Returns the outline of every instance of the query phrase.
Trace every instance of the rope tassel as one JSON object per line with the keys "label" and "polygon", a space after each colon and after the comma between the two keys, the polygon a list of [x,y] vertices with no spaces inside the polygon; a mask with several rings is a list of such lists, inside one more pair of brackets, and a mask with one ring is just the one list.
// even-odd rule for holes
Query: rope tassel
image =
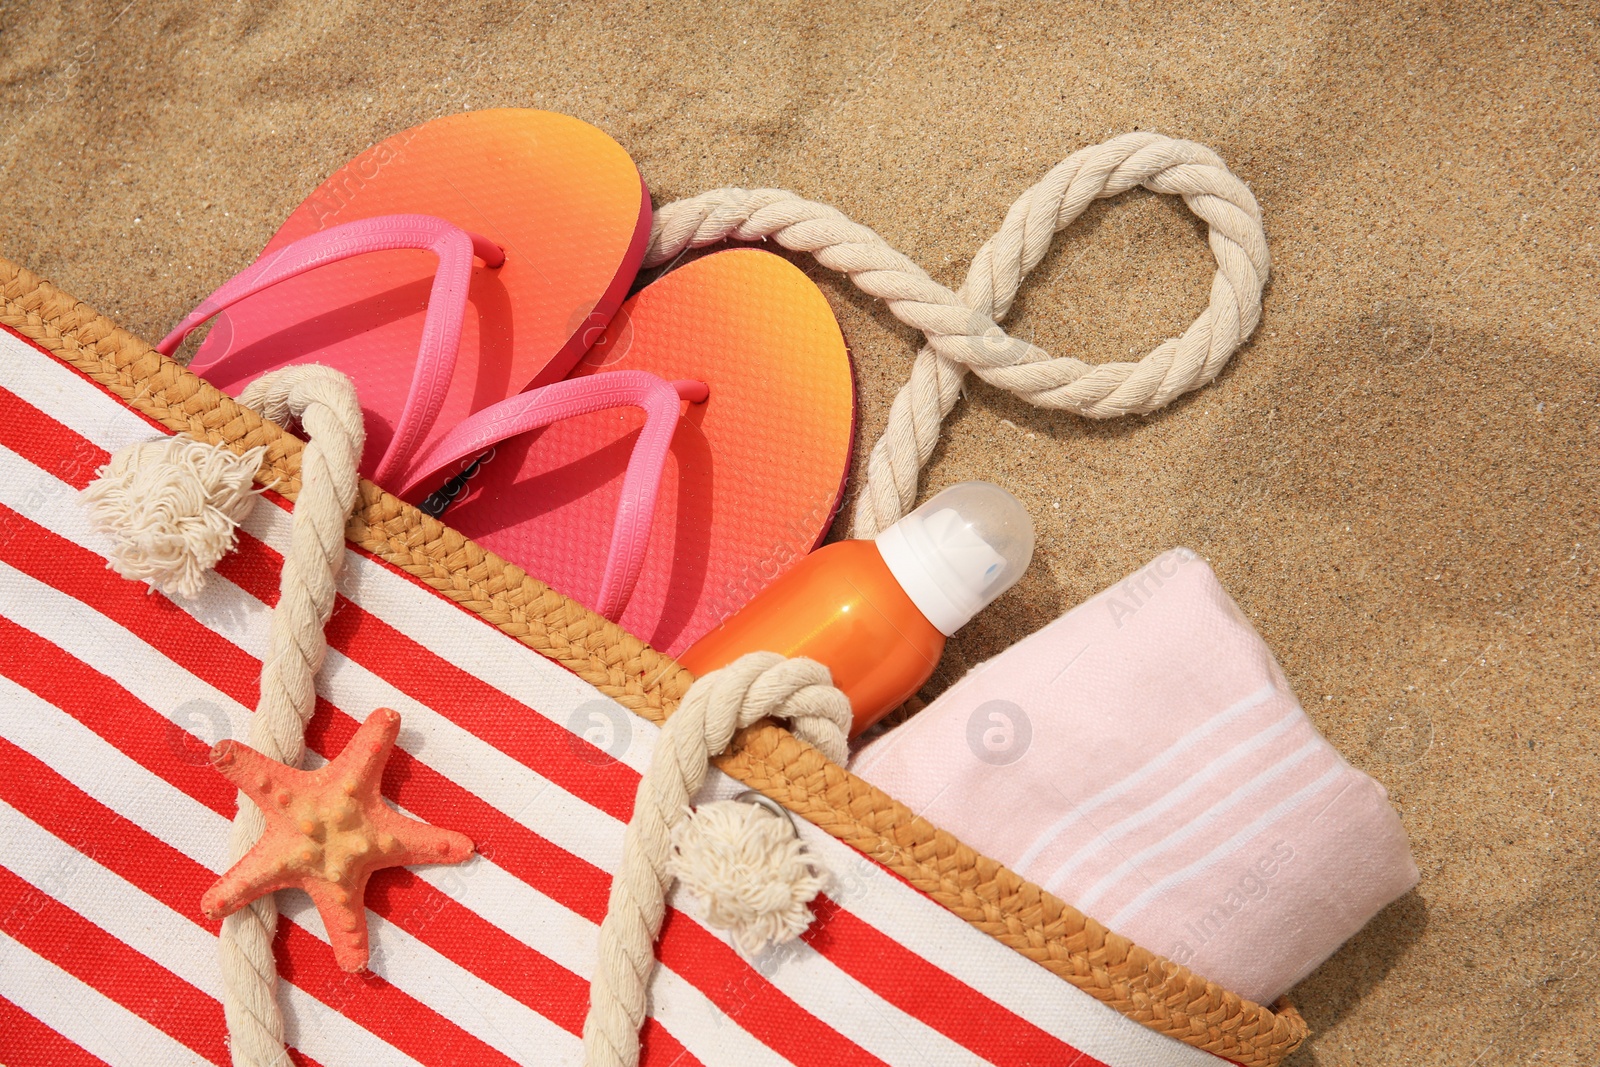
{"label": "rope tassel", "polygon": [[669,873],[702,902],[707,923],[714,928],[728,931],[739,950],[750,958],[770,944],[782,944],[794,940],[809,927],[813,917],[807,905],[827,886],[828,875],[801,841],[789,816],[775,803],[750,791],[730,800],[711,802],[691,811],[673,829]]}
{"label": "rope tassel", "polygon": [[267,449],[261,445],[239,455],[225,448],[180,435],[135,443],[116,453],[82,492],[93,530],[111,538],[108,566],[124,578],[145,582],[156,591],[190,600],[199,595],[209,571],[237,544],[237,526],[248,516],[258,496],[253,480]]}

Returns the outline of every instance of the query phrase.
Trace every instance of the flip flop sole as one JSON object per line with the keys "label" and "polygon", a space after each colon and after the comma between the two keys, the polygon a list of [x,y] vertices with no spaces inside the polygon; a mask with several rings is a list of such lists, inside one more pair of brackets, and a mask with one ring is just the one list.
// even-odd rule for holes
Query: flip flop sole
{"label": "flip flop sole", "polygon": [[[330,226],[381,215],[405,213],[437,216],[498,243],[507,255],[501,268],[475,266],[451,391],[423,447],[466,415],[520,391],[564,377],[619,307],[638,268],[649,232],[650,203],[637,169],[620,145],[593,126],[568,116],[528,109],[498,109],[447,116],[399,133],[359,155],[327,179],[295,210],[267,245],[264,254]],[[200,349],[209,356],[217,345],[228,358],[209,375],[213,384],[233,394],[265,372],[290,363],[317,362],[335,367],[354,379],[366,415],[367,441],[362,470],[370,471],[387,445],[408,393],[436,260],[430,252],[395,249],[324,266],[240,303],[221,315]]]}
{"label": "flip flop sole", "polygon": [[[619,623],[657,648],[675,655],[732,613],[821,542],[836,512],[848,470],[854,430],[854,388],[848,352],[826,298],[800,270],[781,257],[759,250],[737,249],[704,256],[665,275],[630,298],[574,372],[574,376],[624,369],[646,370],[667,380],[704,380],[711,391],[705,403],[687,406],[673,439],[653,519],[644,570]],[[476,472],[443,520],[581,603],[593,603],[598,593],[623,475],[644,416],[635,409],[619,409],[573,419],[502,444]]]}

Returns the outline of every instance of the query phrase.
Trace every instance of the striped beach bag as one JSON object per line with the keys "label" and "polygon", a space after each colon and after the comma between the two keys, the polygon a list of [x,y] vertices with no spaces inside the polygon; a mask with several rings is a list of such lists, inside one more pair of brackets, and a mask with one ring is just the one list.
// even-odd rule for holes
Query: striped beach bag
{"label": "striped beach bag", "polygon": [[[226,842],[237,794],[207,763],[212,742],[246,735],[299,479],[303,444],[24,268],[0,260],[0,1064],[228,1064],[216,924],[200,912],[200,896],[228,865]],[[458,866],[391,868],[374,874],[367,893],[371,970],[353,975],[337,969],[316,911],[302,893],[282,893],[274,951],[291,1061],[323,1065],[578,1064],[598,933],[637,788],[660,728],[693,680],[669,658],[365,481],[352,515],[307,749],[331,759],[374,707],[398,709],[405,723],[383,779],[383,795],[413,817],[469,835],[478,853]],[[1134,1067],[1275,1066],[1303,1040],[1306,1026],[1290,1004],[1255,1005],[1122,938],[974,851],[771,722],[743,730],[712,772],[711,795],[754,789],[786,807],[831,880],[802,939],[747,959],[674,892],[656,952],[640,1061],[650,1065],[967,1064]],[[79,494],[114,451],[156,435],[182,433],[239,451],[265,448],[258,482],[272,486],[197,599],[172,600],[107,570],[107,545],[90,527]]]}

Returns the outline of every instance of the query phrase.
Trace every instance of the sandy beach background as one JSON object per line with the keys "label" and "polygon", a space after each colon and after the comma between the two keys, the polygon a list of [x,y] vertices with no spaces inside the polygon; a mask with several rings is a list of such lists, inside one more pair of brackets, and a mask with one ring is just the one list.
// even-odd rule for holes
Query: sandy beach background
{"label": "sandy beach background", "polygon": [[[1373,4],[1300,0],[1249,7],[1217,4],[769,3],[736,10],[692,3],[203,5],[118,0],[115,4],[0,4],[0,253],[39,271],[131,329],[153,339],[256,253],[284,216],[329,172],[381,137],[445,112],[529,105],[570,113],[603,127],[633,153],[658,203],[723,185],[788,187],[866,222],[952,287],[1014,198],[1069,152],[1130,129],[1151,129],[1211,145],[1252,188],[1263,206],[1275,264],[1260,330],[1215,384],[1152,416],[1098,424],[1038,411],[975,381],[922,485],[988,476],[1019,494],[1039,524],[1040,546],[1028,578],[950,645],[944,682],[1174,545],[1202,552],[1272,646],[1317,725],[1357,764],[1387,784],[1413,841],[1423,881],[1294,992],[1315,1033],[1293,1065],[1593,1064],[1600,1031],[1600,846],[1596,843],[1600,504],[1600,232],[1600,31],[1596,5]],[[1007,328],[1053,352],[1093,360],[1137,358],[1203,309],[1213,268],[1202,228],[1177,200],[1140,191],[1094,205],[1037,270]],[[805,262],[834,304],[858,362],[863,458],[916,349],[911,333],[841,280]]]}

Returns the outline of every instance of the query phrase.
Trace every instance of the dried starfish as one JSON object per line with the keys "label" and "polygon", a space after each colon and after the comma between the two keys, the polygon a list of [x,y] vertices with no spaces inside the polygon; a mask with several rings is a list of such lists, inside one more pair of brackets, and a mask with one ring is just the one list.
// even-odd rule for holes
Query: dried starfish
{"label": "dried starfish", "polygon": [[379,794],[383,770],[399,730],[400,714],[386,707],[373,712],[334,761],[313,772],[290,768],[230,739],[212,749],[212,764],[261,808],[268,827],[256,844],[203,895],[201,908],[210,919],[221,918],[280,888],[305,889],[320,913],[339,966],[350,973],[366,969],[369,954],[363,898],[369,875],[380,868],[421,863],[458,863],[472,854],[474,844],[464,835],[405,817],[384,804]]}

